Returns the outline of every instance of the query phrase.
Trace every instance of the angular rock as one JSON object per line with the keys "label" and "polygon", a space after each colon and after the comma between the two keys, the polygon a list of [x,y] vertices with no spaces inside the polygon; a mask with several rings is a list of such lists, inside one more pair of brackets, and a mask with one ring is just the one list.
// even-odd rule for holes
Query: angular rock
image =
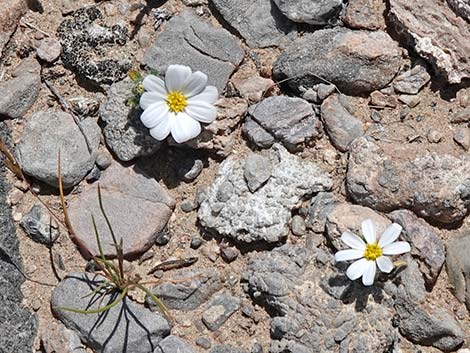
{"label": "angular rock", "polygon": [[112,85],[108,92],[108,99],[100,108],[100,117],[105,123],[103,131],[105,139],[107,145],[121,161],[129,161],[137,157],[142,156],[150,155],[156,152],[162,144],[149,135],[148,129],[141,122],[140,117],[142,110],[138,107],[132,107],[127,104],[128,100],[132,98],[132,90],[135,84],[128,78],[123,80]]}
{"label": "angular rock", "polygon": [[247,268],[243,273],[243,278],[246,282],[244,289],[259,303],[267,307],[273,317],[271,324],[271,333],[272,339],[269,351],[273,353],[290,352],[300,353],[325,352],[345,351],[384,352],[389,348],[395,337],[391,321],[394,313],[386,306],[390,306],[390,299],[384,295],[380,304],[371,299],[367,303],[367,310],[362,310],[366,304],[360,298],[377,295],[381,290],[374,287],[366,288],[361,284],[357,285],[331,268],[324,266],[317,267],[315,259],[316,255],[315,251],[310,251],[301,246],[286,245],[268,252],[259,253],[250,257]]}
{"label": "angular rock", "polygon": [[226,293],[222,293],[213,298],[208,304],[205,310],[202,314],[202,320],[208,329],[212,331],[218,330],[240,307],[240,299]]}
{"label": "angular rock", "polygon": [[470,22],[470,4],[468,0],[447,0],[447,4],[451,7],[456,14],[463,18],[467,21]]}
{"label": "angular rock", "polygon": [[59,41],[53,38],[46,37],[41,41],[39,46],[37,49],[37,54],[40,59],[45,61],[48,63],[52,63],[56,61],[60,56],[62,51],[62,47]]}
{"label": "angular rock", "polygon": [[465,334],[460,325],[453,317],[450,313],[441,308],[433,310],[427,310],[423,307],[417,305],[411,301],[404,295],[399,295],[395,302],[395,306],[398,316],[398,327],[401,334],[414,343],[426,346],[432,346],[444,351],[451,351],[456,349],[464,342]]}
{"label": "angular rock", "polygon": [[252,193],[249,189],[244,176],[244,166],[246,161],[236,156],[229,157],[221,164],[214,183],[206,191],[205,198],[199,209],[199,219],[203,227],[215,230],[220,234],[241,242],[248,242],[265,241],[271,243],[277,242],[283,239],[289,232],[288,224],[291,218],[291,211],[303,197],[322,191],[329,190],[332,186],[332,181],[327,174],[320,170],[316,164],[302,160],[295,156],[290,154],[281,145],[275,145],[270,153],[270,157],[273,171],[270,178],[263,187]]}
{"label": "angular rock", "polygon": [[355,139],[363,135],[364,131],[361,121],[354,116],[348,109],[347,99],[343,96],[335,94],[330,96],[324,100],[321,106],[321,114],[327,132],[334,146],[339,150],[343,152],[348,151],[350,143]]}
{"label": "angular rock", "polygon": [[171,335],[165,338],[158,343],[158,349],[152,353],[195,353],[195,351],[189,344],[175,336]]}
{"label": "angular rock", "polygon": [[[117,241],[123,240],[123,253],[126,258],[131,258],[148,250],[154,243],[159,234],[164,230],[175,206],[175,200],[153,179],[132,167],[125,168],[116,163],[103,172],[100,181],[103,206],[113,228]],[[97,185],[91,184],[69,202],[69,213],[71,222],[78,236],[88,247],[93,254],[99,255],[99,250],[96,241],[91,215],[95,218],[103,250],[106,255],[116,255],[111,235],[99,207]]]}
{"label": "angular rock", "polygon": [[60,24],[57,31],[60,38],[63,50],[61,58],[64,64],[78,74],[83,79],[90,80],[98,84],[110,84],[124,78],[131,67],[131,60],[128,52],[124,50],[119,50],[119,46],[124,45],[128,38],[127,28],[120,24],[109,25],[102,22],[104,17],[98,8],[94,6],[83,7],[75,11],[63,21]]}
{"label": "angular rock", "polygon": [[262,102],[250,107],[249,112],[252,119],[246,123],[244,129],[249,139],[257,145],[263,148],[269,147],[273,144],[266,143],[263,137],[265,135],[261,133],[261,143],[258,143],[260,135],[259,127],[274,138],[270,141],[276,140],[281,142],[288,150],[295,151],[321,135],[321,124],[310,104],[303,99],[284,96],[277,96],[264,99]]}
{"label": "angular rock", "polygon": [[230,83],[231,81],[242,98],[244,98],[250,102],[259,102],[263,98],[265,93],[276,84],[272,80],[267,78],[261,77],[255,69],[246,69],[242,66],[231,78]]}
{"label": "angular rock", "polygon": [[273,69],[274,77],[279,80],[289,79],[286,83],[292,90],[299,91],[300,86],[311,88],[316,84],[323,82],[319,77],[336,85],[342,93],[353,95],[366,93],[383,88],[391,81],[398,71],[401,63],[401,51],[397,44],[386,32],[380,31],[371,32],[365,31],[355,31],[339,27],[321,30],[306,34],[293,42],[281,55],[275,63]]}
{"label": "angular rock", "polygon": [[455,131],[453,137],[454,141],[459,145],[467,152],[470,148],[470,131],[468,127],[464,128],[460,128]]}
{"label": "angular rock", "polygon": [[[187,311],[196,309],[209,299],[215,293],[223,287],[222,278],[222,274],[217,271],[207,270],[192,270],[184,269],[176,271],[172,278],[179,281],[178,283],[164,282],[152,288],[151,291],[170,309],[182,310]],[[151,308],[155,308],[155,304],[148,296],[145,301]]]}
{"label": "angular rock", "polygon": [[402,238],[411,244],[411,254],[418,259],[421,273],[422,272],[427,285],[432,288],[435,283],[444,264],[445,260],[445,250],[444,243],[434,229],[423,220],[419,218],[412,212],[408,210],[398,210],[389,214],[390,219],[395,223],[399,224],[403,227]]}
{"label": "angular rock", "polygon": [[268,158],[261,155],[252,153],[253,154],[248,155],[245,161],[244,170],[244,175],[247,185],[251,192],[255,192],[263,185],[268,181],[271,176],[272,171],[272,167],[271,162]]}
{"label": "angular rock", "polygon": [[252,141],[257,147],[266,149],[271,147],[276,141],[274,137],[253,119],[249,117],[247,117],[243,126],[243,131],[250,141]]}
{"label": "angular rock", "polygon": [[295,22],[307,23],[314,25],[323,25],[335,23],[338,16],[343,7],[343,3],[342,0],[322,0],[318,1],[304,0],[274,0],[274,2],[283,14],[289,19]]}
{"label": "angular rock", "polygon": [[28,9],[27,2],[20,0],[10,0],[8,1],[2,2],[2,6],[0,8],[0,53],[2,53],[11,36],[15,31],[17,27],[19,21],[22,16],[26,13]]}
{"label": "angular rock", "polygon": [[402,74],[396,77],[393,83],[393,87],[396,92],[407,94],[417,94],[423,86],[427,84],[430,80],[431,76],[423,65],[416,65],[416,66]]}
{"label": "angular rock", "polygon": [[170,333],[170,326],[167,320],[162,316],[136,304],[127,298],[122,301],[104,313],[92,314],[83,314],[59,309],[63,308],[75,308],[83,310],[92,310],[111,303],[116,298],[118,294],[98,294],[88,295],[96,288],[103,283],[103,277],[96,275],[84,273],[73,273],[64,278],[53,291],[51,304],[54,315],[68,327],[78,333],[82,340],[95,350],[104,353],[126,352],[144,353],[153,352],[159,342]]}
{"label": "angular rock", "polygon": [[418,0],[411,3],[406,0],[390,0],[389,18],[396,31],[403,39],[406,45],[410,46],[424,59],[431,63],[438,72],[450,83],[460,83],[462,79],[470,77],[470,51],[468,39],[470,35],[470,28],[465,20],[454,13],[444,1],[435,0],[431,2],[426,0]]}
{"label": "angular rock", "polygon": [[447,245],[446,268],[449,280],[452,286],[452,291],[458,300],[466,304],[467,310],[470,310],[470,286],[468,285],[470,277],[470,257],[468,256],[470,249],[470,234],[465,233],[449,241]]}
{"label": "angular rock", "polygon": [[276,6],[271,0],[245,0],[234,2],[231,0],[210,0],[211,3],[229,25],[235,29],[251,48],[262,48],[274,46],[282,46],[295,37],[295,27],[293,23],[285,18]]}
{"label": "angular rock", "polygon": [[348,3],[345,14],[342,18],[343,22],[349,27],[355,29],[361,29],[374,30],[383,29],[386,27],[385,20],[383,15],[386,9],[385,4],[382,0],[350,0]]}
{"label": "angular rock", "polygon": [[387,95],[379,91],[375,91],[370,94],[370,105],[374,106],[383,107],[389,107],[394,108],[398,105],[397,98],[394,96]]}
{"label": "angular rock", "polygon": [[17,77],[11,79],[0,83],[0,90],[2,94],[0,97],[0,119],[5,118],[12,119],[21,118],[31,107],[37,99],[41,86],[41,79],[39,74],[26,72]]}
{"label": "angular rock", "polygon": [[[80,122],[86,138],[84,136],[70,114],[64,112],[44,111],[38,111],[27,122],[20,141],[16,147],[16,153],[18,161],[24,172],[54,187],[58,187],[57,163],[59,150],[61,158],[61,172],[64,188],[69,188],[79,183],[93,167],[100,138],[100,129],[96,122],[91,117]],[[86,139],[88,140],[91,150],[90,155]]]}
{"label": "angular rock", "polygon": [[348,231],[352,232],[356,234],[361,234],[361,224],[364,219],[371,219],[375,223],[377,235],[378,237],[384,231],[391,222],[387,219],[369,208],[363,207],[358,205],[354,205],[346,203],[338,203],[327,216],[326,225],[328,239],[330,240],[332,244],[337,250],[349,248],[342,242],[340,238],[343,232]]}
{"label": "angular rock", "polygon": [[29,212],[22,217],[20,224],[23,228],[29,237],[35,241],[49,246],[52,245],[59,235],[58,225],[42,204],[36,204],[31,207]]}
{"label": "angular rock", "polygon": [[203,71],[208,77],[208,84],[216,86],[221,94],[231,74],[244,58],[244,52],[240,45],[239,40],[224,29],[214,27],[193,14],[189,9],[172,18],[166,25],[164,31],[160,33],[156,41],[145,53],[141,63],[160,72],[165,72],[168,65],[174,63],[190,66],[193,71]]}
{"label": "angular rock", "polygon": [[316,196],[312,198],[309,205],[307,218],[306,221],[307,226],[315,232],[319,233],[323,233],[325,229],[327,218],[331,211],[335,208],[337,203],[339,202],[333,194],[328,192],[319,192]]}
{"label": "angular rock", "polygon": [[346,182],[348,193],[355,202],[382,211],[390,211],[401,208],[409,208],[419,216],[442,223],[453,223],[465,217],[470,206],[470,158],[464,155],[458,158],[447,154],[425,153],[408,145],[404,146],[391,143],[381,143],[380,146],[367,137],[362,137],[355,140],[351,145]]}

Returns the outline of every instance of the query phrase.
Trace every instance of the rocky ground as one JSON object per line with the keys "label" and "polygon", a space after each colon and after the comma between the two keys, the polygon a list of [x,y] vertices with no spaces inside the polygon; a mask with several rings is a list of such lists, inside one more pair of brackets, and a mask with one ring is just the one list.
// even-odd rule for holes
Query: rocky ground
{"label": "rocky ground", "polygon": [[[7,0],[0,7],[0,136],[13,152],[32,188],[2,168],[0,182],[0,352],[217,353],[408,352],[470,351],[470,224],[470,126],[470,2],[466,0],[321,0],[155,0],[139,1]],[[131,104],[137,85],[128,75],[131,70],[162,75],[170,64],[183,64],[207,74],[210,84],[219,88],[218,117],[196,138],[179,146],[171,137],[161,143],[153,139],[140,121],[141,109]],[[133,290],[123,301],[106,312],[87,315],[58,309],[62,307],[96,308],[111,302],[117,293],[88,296],[104,281],[96,266],[81,255],[65,229],[58,191],[57,161],[59,149],[70,220],[80,240],[96,255],[99,251],[91,219],[94,215],[105,255],[115,255],[110,234],[99,207],[97,195],[100,184],[103,203],[117,236],[123,239],[126,276],[140,276],[171,313],[173,321],[164,317],[149,296]],[[373,286],[367,287],[344,276],[347,264],[334,262],[334,252],[345,248],[339,238],[344,230],[357,231],[365,218],[372,218],[380,232],[394,221],[403,227],[402,239],[411,243],[411,253],[396,258],[404,263],[389,275],[379,274]]]}

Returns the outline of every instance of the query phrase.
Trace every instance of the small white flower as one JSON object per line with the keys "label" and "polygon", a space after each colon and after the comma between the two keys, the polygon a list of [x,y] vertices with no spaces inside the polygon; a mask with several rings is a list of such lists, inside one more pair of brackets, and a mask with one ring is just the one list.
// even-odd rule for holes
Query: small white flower
{"label": "small white flower", "polygon": [[372,220],[367,219],[362,222],[361,227],[363,236],[366,242],[358,236],[350,232],[344,232],[341,237],[342,241],[352,249],[338,251],[335,255],[336,262],[342,261],[357,260],[350,265],[346,272],[347,276],[352,280],[356,280],[362,276],[362,282],[365,286],[369,286],[373,284],[376,272],[376,265],[382,272],[389,273],[393,270],[393,264],[391,260],[383,255],[399,255],[410,251],[410,246],[408,242],[402,241],[395,242],[403,228],[398,224],[394,223],[387,227],[377,242],[375,225]]}
{"label": "small white flower", "polygon": [[214,104],[218,98],[217,88],[213,86],[207,86],[207,76],[199,70],[193,73],[190,67],[182,65],[170,65],[166,72],[165,81],[153,75],[148,75],[142,82],[145,90],[140,99],[140,106],[144,111],[140,117],[143,124],[150,129],[150,135],[160,141],[165,139],[170,133],[177,143],[183,143],[199,135],[201,131],[201,123],[212,123],[216,118],[217,112]]}

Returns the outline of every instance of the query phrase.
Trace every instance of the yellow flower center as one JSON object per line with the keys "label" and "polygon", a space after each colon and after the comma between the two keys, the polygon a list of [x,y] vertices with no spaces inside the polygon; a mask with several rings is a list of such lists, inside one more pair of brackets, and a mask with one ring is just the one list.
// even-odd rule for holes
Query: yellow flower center
{"label": "yellow flower center", "polygon": [[169,93],[167,97],[166,101],[170,110],[175,113],[177,113],[183,111],[187,105],[187,101],[186,98],[183,93],[182,93],[178,91],[174,91],[170,93]]}
{"label": "yellow flower center", "polygon": [[379,246],[377,242],[376,242],[372,244],[367,244],[366,247],[364,254],[364,258],[370,261],[374,261],[375,260],[379,257],[382,256],[382,250]]}

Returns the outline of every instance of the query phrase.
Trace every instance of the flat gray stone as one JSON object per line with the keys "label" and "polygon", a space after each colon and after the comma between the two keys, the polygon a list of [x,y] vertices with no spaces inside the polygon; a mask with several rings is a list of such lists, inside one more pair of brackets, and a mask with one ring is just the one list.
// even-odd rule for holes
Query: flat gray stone
{"label": "flat gray stone", "polygon": [[110,148],[121,161],[130,161],[140,156],[144,156],[153,154],[161,147],[161,142],[157,141],[149,134],[149,130],[141,122],[140,117],[142,110],[138,107],[133,108],[127,104],[128,100],[133,97],[132,90],[135,85],[129,78],[123,80],[112,85],[108,91],[108,99],[100,108],[100,117],[105,123],[103,132],[107,146]]}
{"label": "flat gray stone", "polygon": [[226,293],[222,293],[214,297],[208,304],[206,308],[202,314],[202,320],[208,329],[212,331],[218,330],[240,307],[240,299]]}
{"label": "flat gray stone", "polygon": [[[175,206],[175,200],[153,179],[132,167],[122,167],[119,163],[115,163],[104,171],[100,179],[103,206],[111,223],[118,242],[123,239],[123,250],[125,258],[131,258],[148,250],[154,243],[160,232],[164,230]],[[93,254],[99,255],[96,239],[91,216],[95,218],[104,253],[111,256],[116,254],[111,235],[99,207],[97,190],[98,186],[93,184],[88,186],[84,190],[69,201],[69,213],[71,222],[78,236],[88,247]]]}
{"label": "flat gray stone", "polygon": [[192,11],[188,10],[174,17],[166,24],[163,32],[159,34],[155,43],[147,49],[141,63],[164,74],[169,64],[180,64],[190,66],[194,72],[198,70],[208,75],[208,84],[216,86],[221,94],[230,76],[243,59],[245,54],[237,38],[224,29],[215,27],[195,15]]}
{"label": "flat gray stone", "polygon": [[356,95],[363,93],[368,93],[385,87],[394,77],[400,68],[401,60],[401,51],[397,43],[384,31],[373,31],[351,30],[340,27],[318,30],[312,33],[307,33],[302,37],[292,42],[289,46],[280,56],[274,64],[273,71],[274,76],[278,81],[288,79],[285,84],[298,93],[301,87],[308,89],[319,83],[324,83],[319,77],[336,85],[342,93]]}
{"label": "flat gray stone", "polygon": [[349,146],[352,141],[358,137],[364,135],[364,129],[361,121],[354,116],[348,109],[348,104],[347,97],[334,94],[324,100],[321,106],[321,114],[327,132],[333,145],[340,151],[345,152],[349,150]]}
{"label": "flat gray stone", "polygon": [[313,1],[309,0],[274,0],[274,2],[283,14],[289,19],[295,22],[307,23],[314,25],[323,25],[335,23],[343,7],[343,0],[317,0]]}
{"label": "flat gray stone", "polygon": [[269,154],[273,171],[268,181],[253,194],[248,187],[244,174],[245,159],[237,156],[232,156],[228,158],[221,164],[214,182],[205,192],[205,198],[199,209],[199,219],[203,227],[215,230],[220,234],[238,241],[249,243],[259,241],[265,241],[271,243],[277,242],[286,237],[289,232],[289,225],[292,210],[303,197],[322,191],[329,190],[332,186],[332,181],[329,176],[318,167],[315,163],[303,160],[296,156],[291,154],[280,145],[274,145]]}
{"label": "flat gray stone", "polygon": [[396,77],[393,83],[393,87],[395,92],[413,95],[416,94],[430,81],[431,77],[424,66],[418,64],[411,69]]}
{"label": "flat gray stone", "polygon": [[[285,96],[276,96],[264,99],[263,101],[250,107],[248,111],[252,119],[245,124],[244,130],[248,138],[259,147],[264,148],[271,147],[270,141],[280,141],[288,150],[293,151],[298,150],[312,142],[315,139],[321,136],[321,124],[312,107],[307,101],[300,98],[293,98]],[[265,139],[263,134],[260,135],[259,127],[264,130],[267,134],[271,135],[273,139]]]}
{"label": "flat gray stone", "polygon": [[31,107],[37,99],[41,86],[41,79],[39,74],[25,72],[22,75],[0,83],[0,90],[2,93],[0,97],[0,118],[5,118],[12,119],[21,118]]}
{"label": "flat gray stone", "polygon": [[470,310],[470,286],[468,285],[470,277],[470,257],[468,256],[470,249],[470,236],[467,232],[458,237],[451,239],[447,244],[446,268],[450,284],[452,285],[452,291],[458,300],[466,304],[467,310]]}
{"label": "flat gray stone", "polygon": [[246,180],[248,187],[252,193],[257,190],[268,181],[271,175],[272,171],[272,166],[269,158],[264,157],[261,155],[252,153],[246,159],[244,169],[244,176]]}
{"label": "flat gray stone", "polygon": [[16,149],[16,155],[19,163],[25,173],[54,187],[58,187],[58,171],[57,166],[59,150],[61,157],[61,171],[64,188],[69,188],[79,183],[93,167],[100,139],[101,131],[95,120],[88,118],[80,122],[90,144],[92,153],[89,152],[85,138],[71,115],[65,112],[45,111],[40,111],[33,114],[26,124]]}
{"label": "flat gray stone", "polygon": [[307,226],[315,232],[319,233],[323,233],[325,229],[327,218],[330,212],[334,209],[336,205],[339,201],[334,195],[333,193],[327,192],[319,192],[316,196],[312,198],[309,205],[308,210],[306,221]]}
{"label": "flat gray stone", "polygon": [[244,0],[235,2],[231,0],[211,0],[211,3],[229,25],[235,29],[251,48],[262,48],[274,46],[283,46],[293,39],[296,35],[294,23],[285,18],[276,6],[271,0]]}
{"label": "flat gray stone", "polygon": [[195,353],[195,350],[187,343],[174,335],[170,335],[165,338],[159,342],[158,347],[153,353]]}
{"label": "flat gray stone", "polygon": [[126,298],[115,306],[103,313],[95,314],[83,314],[59,309],[63,308],[74,308],[82,310],[92,310],[111,303],[119,294],[97,294],[86,296],[103,283],[103,277],[97,275],[85,273],[72,273],[63,279],[53,291],[51,301],[52,310],[55,316],[70,329],[76,332],[87,345],[97,351],[105,353],[127,352],[140,353],[150,353],[154,351],[160,341],[170,333],[170,325],[164,317],[137,304]]}

